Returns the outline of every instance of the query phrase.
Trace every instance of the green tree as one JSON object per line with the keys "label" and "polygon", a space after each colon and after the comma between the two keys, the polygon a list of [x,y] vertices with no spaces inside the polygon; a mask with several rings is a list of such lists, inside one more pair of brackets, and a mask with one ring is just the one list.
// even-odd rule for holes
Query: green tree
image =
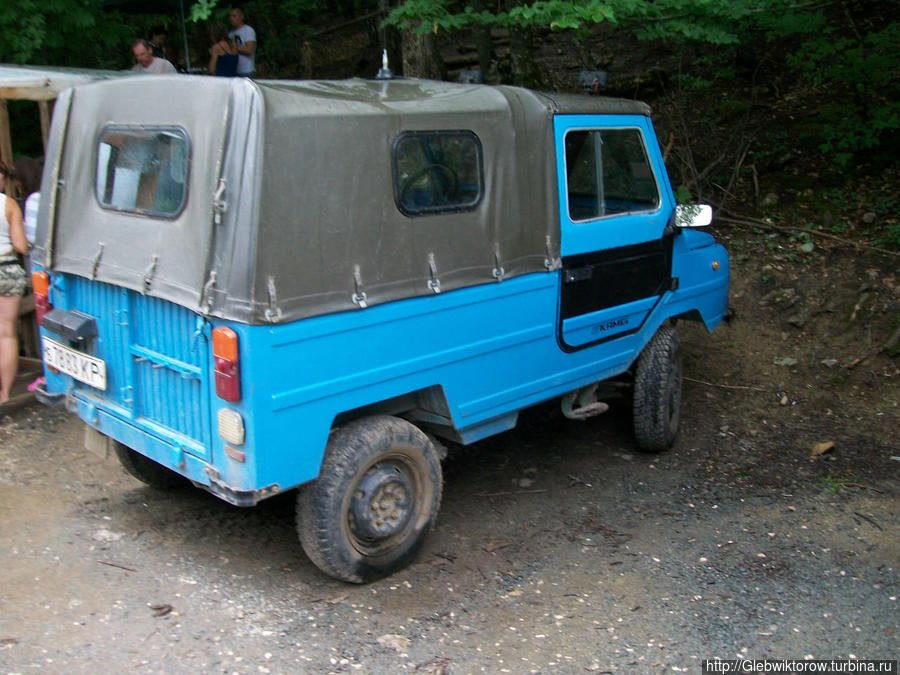
{"label": "green tree", "polygon": [[900,132],[900,11],[895,0],[696,0],[543,0],[497,3],[493,12],[482,3],[464,0],[406,0],[389,14],[388,23],[416,33],[448,33],[479,26],[572,32],[576,46],[599,24],[613,25],[636,39],[657,41],[675,55],[691,48],[697,54],[714,45],[719,71],[705,67],[702,59],[694,60],[701,68],[680,72],[681,81],[699,89],[733,73],[733,64],[749,56],[757,69],[765,61],[777,61],[778,77],[801,82],[821,96],[812,104],[805,137],[815,138],[820,150],[840,164],[847,164],[856,153],[885,144]]}
{"label": "green tree", "polygon": [[3,0],[0,9],[0,62],[100,68],[117,68],[123,66],[123,58],[128,57],[127,46],[135,31],[118,12],[104,10],[100,0]]}

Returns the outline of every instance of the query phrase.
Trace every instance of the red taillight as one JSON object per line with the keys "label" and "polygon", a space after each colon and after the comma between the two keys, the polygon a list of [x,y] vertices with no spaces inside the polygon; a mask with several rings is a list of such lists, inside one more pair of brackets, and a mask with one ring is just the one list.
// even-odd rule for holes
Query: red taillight
{"label": "red taillight", "polygon": [[230,328],[223,326],[213,329],[212,334],[216,394],[225,401],[236,402],[240,400],[240,379],[238,337],[235,331]]}
{"label": "red taillight", "polygon": [[42,271],[32,273],[32,283],[35,300],[35,313],[38,324],[41,325],[44,317],[52,308],[49,299],[49,294],[50,278],[48,274]]}

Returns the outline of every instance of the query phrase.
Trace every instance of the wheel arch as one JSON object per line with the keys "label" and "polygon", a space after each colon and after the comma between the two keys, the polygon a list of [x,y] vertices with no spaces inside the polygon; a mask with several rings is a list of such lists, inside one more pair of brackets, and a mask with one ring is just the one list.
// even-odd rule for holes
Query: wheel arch
{"label": "wheel arch", "polygon": [[369,403],[342,412],[336,415],[332,424],[333,430],[359,418],[382,415],[388,415],[404,418],[423,429],[427,426],[429,430],[441,435],[437,430],[445,428],[449,431],[455,428],[445,390],[441,384],[435,384],[430,386]]}

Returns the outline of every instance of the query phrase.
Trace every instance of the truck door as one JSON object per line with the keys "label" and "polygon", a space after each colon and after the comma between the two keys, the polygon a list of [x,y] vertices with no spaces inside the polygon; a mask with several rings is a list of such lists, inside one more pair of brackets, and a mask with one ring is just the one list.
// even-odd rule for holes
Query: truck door
{"label": "truck door", "polygon": [[557,115],[554,124],[556,145],[561,228],[562,277],[560,307],[559,342],[564,351],[575,351],[636,332],[671,285],[671,238],[663,235],[674,201],[653,129],[648,118],[640,115]]}

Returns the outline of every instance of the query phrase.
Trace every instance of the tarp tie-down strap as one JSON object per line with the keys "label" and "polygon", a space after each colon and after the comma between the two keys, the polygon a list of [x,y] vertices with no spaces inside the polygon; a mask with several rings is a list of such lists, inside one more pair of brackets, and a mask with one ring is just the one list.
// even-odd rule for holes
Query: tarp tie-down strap
{"label": "tarp tie-down strap", "polygon": [[207,282],[204,284],[202,297],[203,309],[204,313],[208,314],[211,312],[213,304],[213,292],[215,287],[217,274],[215,270],[211,270]]}

